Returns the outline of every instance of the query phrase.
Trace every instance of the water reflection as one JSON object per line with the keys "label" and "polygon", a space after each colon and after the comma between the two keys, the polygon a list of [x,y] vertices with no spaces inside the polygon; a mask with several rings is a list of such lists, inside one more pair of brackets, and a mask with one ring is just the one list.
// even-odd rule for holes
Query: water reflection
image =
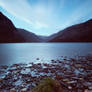
{"label": "water reflection", "polygon": [[14,51],[13,48],[12,49],[10,44],[0,44],[0,64],[8,64],[8,63],[13,61],[14,60],[14,56],[12,55],[16,54],[12,51]]}
{"label": "water reflection", "polygon": [[[56,59],[61,57],[62,56],[67,56],[69,57],[78,55],[83,56],[88,54],[92,54],[92,43],[26,43],[22,44],[18,43],[19,44],[0,44],[0,64],[6,64],[21,63],[21,62],[23,63],[36,62],[40,61],[41,62],[47,62],[52,59]],[[41,60],[36,60],[36,58],[38,58]]]}

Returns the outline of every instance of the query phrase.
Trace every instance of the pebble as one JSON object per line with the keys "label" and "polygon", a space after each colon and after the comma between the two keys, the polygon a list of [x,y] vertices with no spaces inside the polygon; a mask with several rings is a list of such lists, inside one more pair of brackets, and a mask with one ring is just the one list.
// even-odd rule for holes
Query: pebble
{"label": "pebble", "polygon": [[[34,88],[42,79],[46,77],[50,77],[59,81],[61,85],[65,86],[67,91],[64,92],[92,92],[92,65],[90,61],[86,60],[82,59],[78,61],[78,60],[73,59],[67,60],[67,58],[60,61],[61,60],[51,60],[51,62],[50,64],[46,63],[41,64],[41,63],[36,64],[32,63],[30,65],[28,64],[16,64],[9,66],[0,66],[0,92],[9,92],[6,90],[10,90],[10,92],[28,92],[28,90]],[[39,58],[36,60],[40,60]],[[7,91],[2,91],[5,90]],[[84,62],[82,61],[84,60]]]}
{"label": "pebble", "polygon": [[73,88],[71,86],[67,86],[69,87],[67,88],[71,90]]}
{"label": "pebble", "polygon": [[88,87],[90,91],[91,90],[92,90],[92,85]]}
{"label": "pebble", "polygon": [[16,92],[16,90],[17,89],[14,88],[10,89],[10,92]]}
{"label": "pebble", "polygon": [[21,92],[27,92],[27,88],[23,88],[22,90],[21,88]]}
{"label": "pebble", "polygon": [[66,83],[71,84],[76,83],[78,81],[69,81]]}

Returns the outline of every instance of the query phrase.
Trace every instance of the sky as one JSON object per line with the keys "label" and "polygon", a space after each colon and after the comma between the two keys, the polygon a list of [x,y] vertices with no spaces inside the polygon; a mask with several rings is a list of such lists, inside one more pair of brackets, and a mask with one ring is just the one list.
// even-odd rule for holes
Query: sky
{"label": "sky", "polygon": [[20,28],[25,29],[38,35],[40,35],[47,36],[57,32],[72,25],[76,24],[81,23],[88,20],[92,18],[92,0],[0,0],[0,11],[4,14],[10,19],[11,19],[14,24],[17,28]]}

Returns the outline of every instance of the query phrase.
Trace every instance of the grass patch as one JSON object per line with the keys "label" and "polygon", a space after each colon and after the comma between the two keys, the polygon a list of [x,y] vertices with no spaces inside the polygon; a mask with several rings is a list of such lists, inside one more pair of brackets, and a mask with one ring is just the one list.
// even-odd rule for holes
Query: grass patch
{"label": "grass patch", "polygon": [[63,88],[62,90],[60,83],[57,81],[50,78],[46,78],[44,79],[40,82],[38,86],[33,89],[32,92],[63,92]]}

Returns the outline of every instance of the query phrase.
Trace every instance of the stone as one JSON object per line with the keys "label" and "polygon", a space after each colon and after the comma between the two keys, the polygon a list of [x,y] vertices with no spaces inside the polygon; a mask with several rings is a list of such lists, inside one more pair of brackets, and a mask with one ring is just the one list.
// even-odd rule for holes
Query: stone
{"label": "stone", "polygon": [[88,90],[92,90],[92,86],[87,87],[90,89]]}
{"label": "stone", "polygon": [[66,83],[71,84],[76,83],[78,81],[69,81]]}
{"label": "stone", "polygon": [[2,80],[4,79],[0,78],[0,82],[4,81]]}
{"label": "stone", "polygon": [[71,90],[73,88],[71,86],[67,86],[69,87],[67,88]]}
{"label": "stone", "polygon": [[58,80],[62,80],[62,76],[56,75],[56,79]]}
{"label": "stone", "polygon": [[10,92],[17,92],[15,88],[11,88],[13,89],[10,89]]}
{"label": "stone", "polygon": [[[0,92],[4,92],[3,90],[10,90],[9,92],[28,92],[31,88],[31,90],[36,87],[43,78],[47,78],[50,77],[55,80],[57,80],[57,82],[55,81],[57,83],[53,83],[56,85],[53,85],[56,91],[57,91],[59,85],[60,87],[61,84],[62,88],[66,88],[63,90],[67,90],[64,92],[92,92],[92,65],[89,61],[85,60],[83,61],[82,59],[73,61],[69,60],[65,60],[63,63],[63,60],[50,60],[53,62],[47,63],[39,63],[33,64],[35,63],[25,64],[16,64],[6,67],[8,66],[0,66]],[[59,84],[60,82],[60,85]]]}
{"label": "stone", "polygon": [[92,91],[90,91],[87,89],[85,89],[84,92],[92,92]]}
{"label": "stone", "polygon": [[39,58],[36,58],[36,60],[39,60]]}
{"label": "stone", "polygon": [[21,92],[27,92],[27,88],[23,88],[22,90],[21,88]]}
{"label": "stone", "polygon": [[64,82],[69,82],[69,79],[63,79]]}

